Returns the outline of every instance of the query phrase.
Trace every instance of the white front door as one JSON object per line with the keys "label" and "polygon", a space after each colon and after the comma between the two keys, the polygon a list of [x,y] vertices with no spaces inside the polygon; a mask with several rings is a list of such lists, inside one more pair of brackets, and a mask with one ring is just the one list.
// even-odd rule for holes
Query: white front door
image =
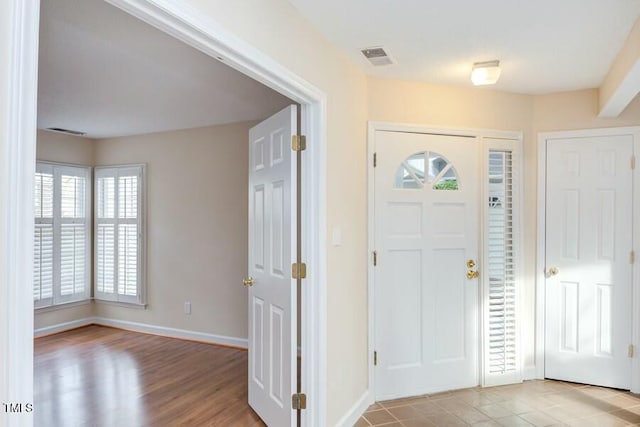
{"label": "white front door", "polygon": [[546,257],[545,376],[549,378],[626,389],[631,386],[631,360],[628,354],[628,347],[631,343],[632,269],[630,258],[632,247],[632,172],[630,162],[633,151],[632,136],[579,137],[547,140],[546,225]]}
{"label": "white front door", "polygon": [[396,132],[376,131],[375,138],[377,165],[375,169],[375,237],[376,261],[374,282],[375,304],[375,345],[377,364],[375,368],[376,401],[478,385],[478,279],[472,276],[478,266],[479,178],[478,163],[479,142],[474,138]]}
{"label": "white front door", "polygon": [[292,408],[291,398],[296,389],[296,330],[297,326],[296,283],[291,276],[291,266],[296,254],[297,241],[296,232],[296,158],[291,149],[292,136],[296,133],[296,106],[290,106],[252,128],[249,135],[249,255],[248,278],[244,281],[248,288],[249,321],[248,346],[249,350],[248,385],[249,404],[269,426],[291,426],[295,424],[296,413]]}

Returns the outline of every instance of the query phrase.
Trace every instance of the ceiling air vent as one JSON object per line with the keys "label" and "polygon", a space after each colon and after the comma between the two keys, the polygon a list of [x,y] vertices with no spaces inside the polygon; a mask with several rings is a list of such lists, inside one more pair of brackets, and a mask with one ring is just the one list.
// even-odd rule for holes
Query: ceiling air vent
{"label": "ceiling air vent", "polygon": [[395,63],[382,47],[372,47],[370,48],[366,48],[361,50],[362,54],[369,60],[372,65],[376,66],[389,65]]}
{"label": "ceiling air vent", "polygon": [[76,136],[83,136],[87,133],[84,132],[55,127],[51,127],[53,128],[48,128],[46,129],[51,131],[68,134]]}

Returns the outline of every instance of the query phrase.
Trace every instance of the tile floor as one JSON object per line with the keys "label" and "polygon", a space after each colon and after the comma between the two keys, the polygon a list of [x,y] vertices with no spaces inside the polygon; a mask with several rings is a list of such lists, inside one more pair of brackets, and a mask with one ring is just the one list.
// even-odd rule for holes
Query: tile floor
{"label": "tile floor", "polygon": [[391,401],[379,402],[371,406],[354,427],[375,426],[395,427],[474,426],[480,427],[521,426],[540,426],[605,427],[640,426],[640,396],[623,391],[598,387],[554,381],[528,381],[521,384],[489,388],[475,388]]}

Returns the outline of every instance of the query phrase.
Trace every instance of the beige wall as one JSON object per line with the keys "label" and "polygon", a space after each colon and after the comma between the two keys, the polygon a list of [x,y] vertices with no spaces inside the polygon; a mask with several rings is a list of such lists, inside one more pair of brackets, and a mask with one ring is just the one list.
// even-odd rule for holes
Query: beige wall
{"label": "beige wall", "polygon": [[[95,140],[46,131],[38,131],[37,159],[85,165],[104,165],[143,163],[147,164],[147,310],[141,310],[100,303],[82,305],[69,308],[36,312],[34,328],[41,328],[93,316],[98,316],[239,338],[247,338],[247,315],[246,292],[240,283],[246,272],[247,258],[247,136],[252,122],[127,137]],[[184,315],[183,304],[188,301],[192,303],[192,315]]]}
{"label": "beige wall", "polygon": [[[110,318],[239,338],[247,338],[247,310],[246,289],[240,284],[247,270],[247,241],[248,131],[252,122],[100,140],[95,142],[95,166],[134,163],[145,163],[147,178],[147,273],[146,286],[148,307],[144,310],[99,303],[95,303],[95,316]],[[192,302],[192,315],[186,315],[183,310],[183,302]]]}
{"label": "beige wall", "polygon": [[231,2],[224,0],[183,0],[185,4],[194,8],[204,21],[213,21],[260,50],[327,94],[327,136],[326,140],[327,160],[327,231],[329,235],[335,226],[342,230],[342,246],[327,246],[327,283],[320,283],[327,288],[327,409],[326,426],[333,426],[360,399],[367,389],[367,306],[363,302],[367,300],[367,275],[366,214],[366,141],[367,97],[365,76],[302,17],[287,0],[255,0]]}
{"label": "beige wall", "polygon": [[43,130],[38,130],[37,135],[36,158],[39,160],[75,164],[79,165],[92,166],[94,161],[94,140],[89,138],[64,134],[56,132]]}

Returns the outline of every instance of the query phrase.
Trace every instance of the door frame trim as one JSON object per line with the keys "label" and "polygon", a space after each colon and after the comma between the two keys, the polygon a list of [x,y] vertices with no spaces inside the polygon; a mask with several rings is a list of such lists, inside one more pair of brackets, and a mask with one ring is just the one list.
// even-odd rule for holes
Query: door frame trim
{"label": "door frame trim", "polygon": [[[640,153],[640,125],[629,127],[620,127],[574,130],[551,132],[543,132],[538,134],[537,181],[538,192],[537,197],[537,231],[535,285],[536,294],[535,323],[535,374],[537,379],[544,379],[545,375],[545,291],[546,278],[544,273],[546,269],[545,260],[546,236],[546,173],[547,141],[555,139],[605,136],[628,135],[633,136],[633,151],[636,158]],[[638,259],[632,267],[632,343],[637,350],[640,343],[640,268],[637,269]],[[640,210],[640,174],[635,172],[633,178],[633,248],[638,255],[638,245],[640,241],[640,219],[638,214]],[[640,393],[640,355],[636,354],[632,359],[631,374],[631,392]]]}
{"label": "door frame trim", "polygon": [[[303,154],[303,228],[305,232],[302,251],[306,263],[313,266],[313,274],[307,277],[303,291],[302,343],[303,369],[302,382],[309,401],[306,411],[302,411],[303,425],[311,427],[326,425],[327,408],[326,383],[327,372],[326,335],[327,312],[326,281],[327,274],[326,247],[326,112],[327,98],[326,94],[257,48],[238,37],[211,18],[202,18],[196,9],[173,0],[106,0],[111,4],[212,57],[221,57],[227,65],[301,104],[302,130],[307,136],[307,149]],[[0,373],[0,393],[16,402],[33,402],[32,374],[33,370],[33,302],[30,294],[33,258],[30,239],[24,239],[32,231],[33,204],[32,193],[35,164],[37,91],[37,70],[39,23],[39,0],[12,0],[7,8],[13,11],[12,24],[9,29],[11,48],[9,67],[12,84],[6,102],[11,116],[6,128],[7,144],[5,151],[11,158],[2,159],[7,167],[2,169],[2,203],[5,220],[3,226],[1,264],[9,269],[3,271],[2,286],[7,286],[0,303],[0,336],[3,336],[0,348],[9,350],[0,361],[9,374],[5,379]],[[32,426],[32,414],[23,414],[9,422],[7,413],[0,416],[5,425]]]}
{"label": "door frame trim", "polygon": [[[472,128],[460,128],[415,124],[408,124],[378,121],[368,121],[367,146],[367,252],[365,261],[367,265],[368,331],[368,388],[366,392],[366,401],[369,406],[375,402],[375,375],[374,366],[375,336],[375,305],[374,278],[375,272],[372,260],[372,254],[375,249],[375,185],[373,161],[375,149],[375,132],[380,131],[403,132],[453,136],[472,137],[478,138],[481,145],[481,153],[485,153],[488,148],[484,138],[510,140],[519,145],[517,165],[522,172],[523,157],[522,152],[523,132]],[[483,290],[483,285],[480,280],[478,290],[479,294],[478,303],[478,359],[477,364],[478,384],[482,384],[485,376],[483,360],[484,336],[481,329],[483,322],[483,302],[481,297]],[[479,259],[483,259],[483,219],[481,214],[479,225]],[[517,241],[522,242],[522,236],[523,228],[520,228]],[[519,259],[523,259],[521,246],[518,246]],[[522,202],[517,215],[522,218]],[[484,183],[480,188],[481,195],[484,194]],[[517,189],[522,192],[522,180]],[[523,305],[518,300],[518,310]],[[482,167],[480,173],[485,172]],[[517,279],[521,281],[521,276]]]}

